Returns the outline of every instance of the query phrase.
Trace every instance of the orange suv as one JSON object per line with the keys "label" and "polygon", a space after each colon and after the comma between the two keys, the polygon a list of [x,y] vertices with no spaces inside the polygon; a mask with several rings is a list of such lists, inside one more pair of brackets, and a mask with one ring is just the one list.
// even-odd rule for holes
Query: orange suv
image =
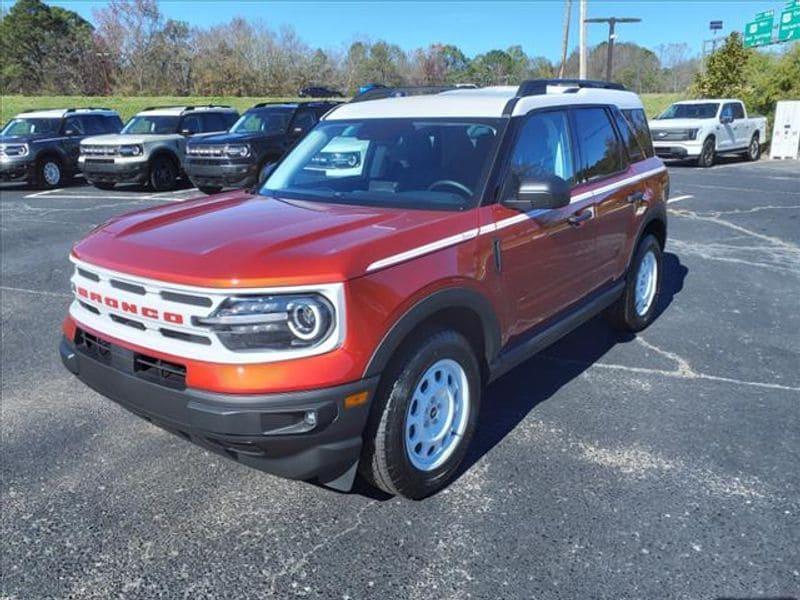
{"label": "orange suv", "polygon": [[636,332],[654,319],[661,282],[669,178],[654,152],[640,98],[617,85],[583,80],[533,80],[516,87],[450,90],[426,95],[420,90],[391,89],[334,108],[273,168],[256,194],[238,191],[115,217],[94,230],[72,249],[74,301],[64,322],[60,353],[65,366],[89,386],[151,422],[237,461],[275,474],[349,490],[357,474],[387,492],[420,499],[440,489],[456,475],[474,432],[484,386],[603,310],[617,327]]}

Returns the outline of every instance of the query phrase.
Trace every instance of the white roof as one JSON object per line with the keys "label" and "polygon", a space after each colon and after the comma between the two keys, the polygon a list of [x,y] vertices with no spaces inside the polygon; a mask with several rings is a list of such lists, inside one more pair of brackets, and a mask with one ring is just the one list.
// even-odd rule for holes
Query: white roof
{"label": "white roof", "polygon": [[675,102],[674,104],[691,104],[714,103],[723,103],[734,102],[741,103],[742,101],[738,99],[728,98],[705,98],[701,99],[685,100]]}
{"label": "white roof", "polygon": [[80,115],[81,114],[106,114],[116,116],[118,112],[108,109],[78,108],[76,109],[46,109],[26,112],[17,114],[17,118],[62,118],[70,114]]}
{"label": "white roof", "polygon": [[[435,94],[387,98],[342,104],[326,116],[326,120],[362,119],[375,118],[455,117],[468,118],[484,117],[496,118],[501,117],[508,102],[515,97],[518,88],[514,86],[500,86],[475,89],[457,89]],[[513,116],[523,115],[533,109],[553,106],[587,104],[612,104],[622,108],[642,108],[641,99],[633,92],[609,89],[583,88],[565,93],[575,87],[548,86],[548,93],[521,97],[514,106]]]}
{"label": "white roof", "polygon": [[199,106],[195,107],[187,106],[175,106],[173,107],[158,107],[141,111],[137,114],[142,115],[165,116],[179,116],[189,109],[193,112],[206,112],[210,111],[221,112],[235,112],[235,109],[230,107],[218,106]]}

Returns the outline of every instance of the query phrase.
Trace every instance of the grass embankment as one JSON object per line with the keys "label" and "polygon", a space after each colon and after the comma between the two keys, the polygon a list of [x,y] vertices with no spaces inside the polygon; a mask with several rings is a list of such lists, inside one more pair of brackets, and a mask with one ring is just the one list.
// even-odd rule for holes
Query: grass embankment
{"label": "grass embankment", "polygon": [[[23,110],[45,108],[84,107],[88,106],[105,107],[118,111],[124,121],[148,106],[167,105],[177,105],[224,104],[233,106],[241,112],[258,102],[273,101],[287,101],[298,100],[294,98],[242,97],[172,97],[168,96],[150,97],[122,97],[118,96],[102,97],[68,96],[25,96],[11,95],[2,97],[0,104],[0,120],[3,124]],[[641,96],[649,117],[655,116],[673,102],[682,98],[683,94],[645,94]]]}

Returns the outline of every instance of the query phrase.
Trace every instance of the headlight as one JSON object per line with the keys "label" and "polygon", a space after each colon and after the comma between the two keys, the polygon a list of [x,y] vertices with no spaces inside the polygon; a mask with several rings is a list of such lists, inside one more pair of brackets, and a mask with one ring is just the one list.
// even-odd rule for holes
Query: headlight
{"label": "headlight", "polygon": [[130,157],[140,156],[143,152],[143,149],[141,145],[121,145],[119,148],[119,153],[121,156]]}
{"label": "headlight", "polygon": [[228,157],[237,158],[243,158],[249,156],[250,152],[250,147],[246,144],[229,144],[225,146],[225,153]]}
{"label": "headlight", "polygon": [[330,302],[320,294],[310,294],[234,297],[226,299],[211,316],[204,318],[194,317],[195,324],[209,327],[216,332],[221,342],[230,350],[276,349],[307,348],[318,345],[331,335],[335,325],[334,309]]}
{"label": "headlight", "polygon": [[0,152],[5,155],[9,157],[23,157],[29,155],[29,149],[28,144],[5,144],[0,147]]}

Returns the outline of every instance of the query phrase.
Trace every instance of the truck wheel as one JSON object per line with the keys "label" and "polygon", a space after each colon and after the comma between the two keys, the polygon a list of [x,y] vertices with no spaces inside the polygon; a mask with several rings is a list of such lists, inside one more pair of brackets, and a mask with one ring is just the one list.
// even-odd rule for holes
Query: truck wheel
{"label": "truck wheel", "polygon": [[454,477],[465,455],[476,426],[481,394],[481,378],[477,360],[470,344],[461,334],[451,330],[442,330],[421,338],[407,346],[391,365],[379,387],[365,435],[365,447],[359,467],[361,475],[370,483],[388,493],[412,499],[422,499],[445,487]]}
{"label": "truck wheel", "polygon": [[650,324],[655,316],[662,283],[662,249],[657,239],[652,235],[647,235],[639,243],[626,278],[626,284],[622,295],[606,312],[606,316],[614,328],[622,331],[635,332],[642,330]]}
{"label": "truck wheel", "polygon": [[60,160],[54,156],[48,156],[43,158],[38,162],[36,170],[36,186],[43,189],[52,189],[58,187],[63,178],[63,167]]}
{"label": "truck wheel", "polygon": [[149,180],[150,186],[155,192],[169,191],[174,189],[176,185],[178,172],[176,167],[172,161],[166,157],[159,157],[154,160],[150,167]]}
{"label": "truck wheel", "polygon": [[210,195],[216,194],[220,192],[223,188],[216,186],[198,186],[199,191],[205,194]]}
{"label": "truck wheel", "polygon": [[704,168],[710,167],[714,164],[715,158],[715,142],[714,138],[708,137],[705,141],[702,147],[701,152],[697,159],[697,165]]}
{"label": "truck wheel", "polygon": [[93,182],[93,185],[99,189],[108,191],[113,190],[116,184],[113,182]]}
{"label": "truck wheel", "polygon": [[758,133],[756,132],[752,137],[746,155],[747,161],[755,161],[759,160],[761,154],[761,150]]}

